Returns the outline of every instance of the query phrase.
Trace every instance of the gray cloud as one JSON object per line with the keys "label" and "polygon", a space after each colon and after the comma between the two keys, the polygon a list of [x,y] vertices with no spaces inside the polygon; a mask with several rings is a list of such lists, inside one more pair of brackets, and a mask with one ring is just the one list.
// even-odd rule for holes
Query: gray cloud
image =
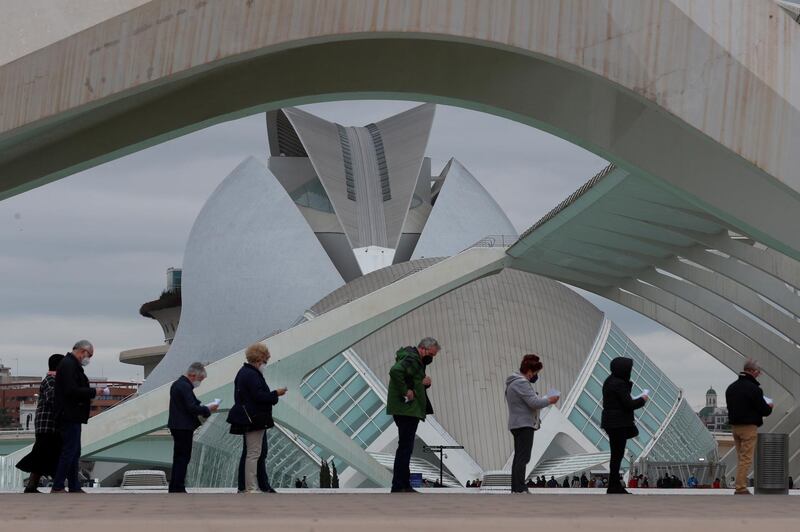
{"label": "gray cloud", "polygon": [[[17,358],[23,371],[40,373],[43,359],[52,352],[62,352],[81,336],[94,340],[97,354],[91,370],[114,377],[127,378],[142,374],[134,367],[120,364],[117,359],[120,350],[163,342],[159,325],[138,315],[139,305],[157,296],[164,287],[166,267],[180,266],[185,243],[196,215],[211,192],[240,161],[251,154],[265,161],[267,152],[264,115],[256,115],[209,128],[83,172],[0,203],[0,268],[5,280],[0,289],[0,359],[13,366]],[[517,229],[523,231],[607,164],[595,155],[551,135],[505,119],[453,107],[438,106],[428,150],[437,171],[451,157],[457,158],[477,177],[508,214]],[[708,385],[722,386],[731,373],[689,344],[649,320],[592,295],[589,299],[619,324],[686,391],[692,404],[697,404]],[[307,105],[303,108],[322,117],[349,125],[364,125],[418,105],[413,102],[355,101]]]}

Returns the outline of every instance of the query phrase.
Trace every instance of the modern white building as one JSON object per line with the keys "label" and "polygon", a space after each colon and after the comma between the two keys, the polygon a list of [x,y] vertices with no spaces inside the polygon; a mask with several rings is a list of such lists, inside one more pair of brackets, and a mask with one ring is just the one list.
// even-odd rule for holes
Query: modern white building
{"label": "modern white building", "polygon": [[[464,166],[452,158],[436,176],[424,154],[436,106],[427,104],[364,127],[347,127],[320,119],[299,109],[283,109],[267,115],[270,155],[267,168],[253,158],[244,162],[225,179],[204,206],[192,230],[184,259],[180,325],[165,358],[148,377],[143,389],[152,389],[173,379],[193,360],[212,362],[270,334],[315,317],[426,268],[470,246],[509,245],[517,239],[514,228],[502,210]],[[378,463],[391,468],[397,433],[385,409],[387,375],[397,349],[430,335],[437,337],[445,348],[430,371],[434,384],[430,392],[435,414],[420,426],[411,469],[433,480],[439,475],[439,457],[424,451],[424,446],[455,445],[465,449],[448,451],[442,461],[446,485],[462,485],[488,471],[509,469],[512,448],[503,396],[505,377],[517,368],[523,353],[536,352],[546,365],[538,387],[563,390],[562,402],[547,411],[530,466],[530,473],[563,475],[585,470],[603,470],[609,443],[599,427],[601,385],[612,357],[625,356],[635,359],[635,391],[650,389],[654,399],[637,414],[641,435],[630,442],[628,462],[642,458],[658,461],[690,461],[715,458],[715,441],[682,398],[679,390],[636,346],[593,305],[560,283],[529,273],[506,270],[457,289],[401,317],[308,373],[297,392]],[[240,447],[239,437],[230,435],[223,415],[217,415],[198,432],[190,477],[197,486],[233,486]],[[274,486],[289,486],[304,475],[316,483],[320,460],[338,461],[322,441],[311,441],[280,425],[270,433],[268,467]],[[341,486],[372,486],[365,476],[339,462]]]}

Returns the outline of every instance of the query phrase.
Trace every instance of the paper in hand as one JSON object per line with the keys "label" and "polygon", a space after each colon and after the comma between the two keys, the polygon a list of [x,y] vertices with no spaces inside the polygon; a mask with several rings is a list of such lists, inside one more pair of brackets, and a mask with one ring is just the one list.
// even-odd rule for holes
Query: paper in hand
{"label": "paper in hand", "polygon": [[637,399],[641,398],[646,395],[649,397],[650,395],[650,390],[648,389],[643,389],[641,393],[633,397],[633,399]]}
{"label": "paper in hand", "polygon": [[774,404],[774,400],[766,396],[764,396],[764,400],[769,406],[773,406]]}
{"label": "paper in hand", "polygon": [[213,401],[205,405],[207,407],[215,406],[219,406],[221,403],[221,399],[217,398],[216,397]]}
{"label": "paper in hand", "polygon": [[552,397],[560,397],[560,392],[556,389],[551,387],[545,395],[545,397],[549,398]]}

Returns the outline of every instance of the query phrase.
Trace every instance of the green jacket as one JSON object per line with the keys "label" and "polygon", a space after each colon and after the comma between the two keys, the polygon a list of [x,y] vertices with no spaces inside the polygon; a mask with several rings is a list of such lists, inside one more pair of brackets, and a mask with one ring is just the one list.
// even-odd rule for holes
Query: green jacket
{"label": "green jacket", "polygon": [[[427,414],[433,414],[433,410],[427,396],[426,390],[422,382],[425,375],[425,368],[415,347],[403,347],[397,351],[395,363],[389,371],[389,381],[387,403],[387,414],[409,416],[418,418],[424,421]],[[405,395],[409,389],[414,390],[415,398],[412,402],[405,403]]]}

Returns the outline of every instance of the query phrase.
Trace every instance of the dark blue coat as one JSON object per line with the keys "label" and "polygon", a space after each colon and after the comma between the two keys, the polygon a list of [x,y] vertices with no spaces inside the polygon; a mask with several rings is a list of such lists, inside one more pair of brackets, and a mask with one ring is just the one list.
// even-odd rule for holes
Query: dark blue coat
{"label": "dark blue coat", "polygon": [[191,381],[184,375],[175,381],[170,388],[170,400],[169,409],[168,428],[175,430],[194,430],[202,424],[197,416],[209,417],[211,413],[208,407],[204,406],[197,398],[194,393],[194,387]]}
{"label": "dark blue coat", "polygon": [[92,388],[81,364],[70,351],[58,366],[55,379],[55,405],[58,421],[87,424],[90,415],[90,401],[95,398],[97,393],[96,389]]}
{"label": "dark blue coat", "polygon": [[270,390],[261,371],[246,362],[237,374],[234,383],[234,399],[235,403],[228,414],[227,421],[232,425],[231,433],[237,434],[274,427],[274,422],[272,416],[272,407],[278,403],[279,398],[276,392]]}

